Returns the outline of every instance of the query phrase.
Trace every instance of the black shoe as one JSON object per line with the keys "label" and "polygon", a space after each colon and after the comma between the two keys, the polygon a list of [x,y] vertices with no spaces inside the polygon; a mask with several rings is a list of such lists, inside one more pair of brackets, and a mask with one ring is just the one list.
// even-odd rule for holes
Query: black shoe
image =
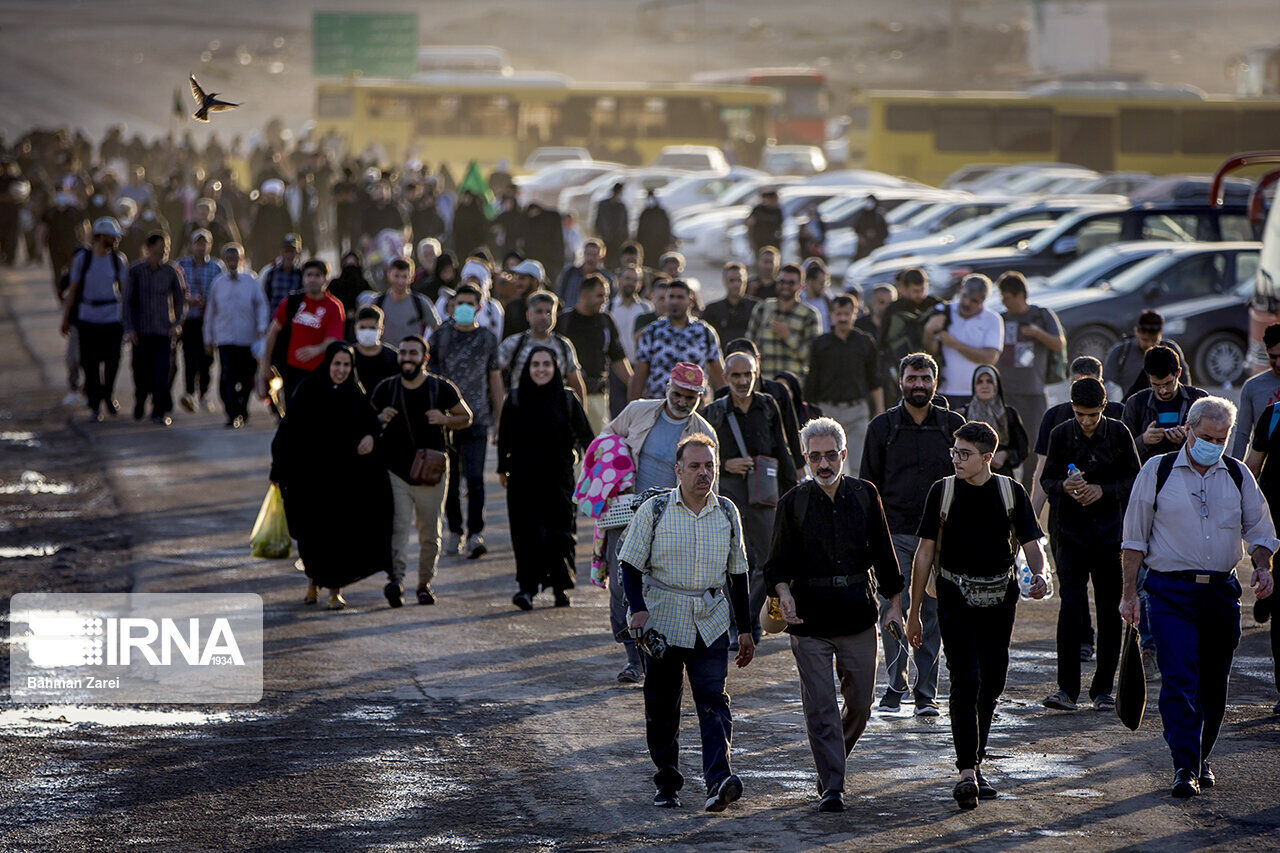
{"label": "black shoe", "polygon": [[109,399],[104,401],[107,414],[113,417],[119,414],[119,401],[114,399]]}
{"label": "black shoe", "polygon": [[1200,789],[1203,790],[1214,787],[1216,781],[1216,777],[1207,762],[1202,762],[1198,780]]}
{"label": "black shoe", "polygon": [[1271,615],[1272,603],[1270,598],[1256,600],[1253,609],[1253,613],[1256,624],[1262,625],[1268,622]]}
{"label": "black shoe", "polygon": [[404,606],[403,587],[398,582],[390,581],[384,587],[384,595],[392,608],[398,608]]}
{"label": "black shoe", "polygon": [[428,586],[419,586],[416,591],[417,600],[420,605],[434,605],[436,602],[436,598],[432,589]]}
{"label": "black shoe", "polygon": [[139,401],[135,403],[133,410],[133,417],[135,421],[140,421],[144,419],[145,415],[145,401]]}
{"label": "black shoe", "polygon": [[518,592],[512,599],[513,604],[523,611],[531,611],[533,607],[532,597],[527,592]]}
{"label": "black shoe", "polygon": [[975,781],[967,779],[961,779],[956,785],[953,790],[953,796],[961,809],[968,810],[976,808],[978,803],[979,790]]}
{"label": "black shoe", "polygon": [[894,693],[886,693],[882,698],[877,707],[879,711],[894,712],[900,711],[902,695]]}
{"label": "black shoe", "polygon": [[723,812],[729,804],[738,800],[742,795],[743,787],[741,780],[735,775],[730,775],[721,781],[715,790],[709,794],[705,807],[706,812]]}
{"label": "black shoe", "polygon": [[171,426],[173,420],[169,417],[164,415],[153,415],[151,419],[152,423],[158,426],[165,427]]}
{"label": "black shoe", "polygon": [[1073,712],[1078,710],[1078,706],[1076,702],[1069,697],[1064,690],[1059,689],[1045,699],[1042,704],[1047,708],[1056,710],[1069,711]]}
{"label": "black shoe", "polygon": [[1094,655],[1094,649],[1092,644],[1087,644],[1081,643],[1079,658],[1081,662],[1087,662],[1093,659]]}
{"label": "black shoe", "polygon": [[554,607],[569,607],[571,603],[569,596],[563,590],[556,590],[554,594]]}
{"label": "black shoe", "polygon": [[980,770],[976,770],[976,783],[978,791],[978,798],[981,800],[991,800],[998,797],[998,791],[982,773]]}
{"label": "black shoe", "polygon": [[842,792],[832,791],[824,794],[818,806],[818,812],[843,812],[845,808],[843,798]]}
{"label": "black shoe", "polygon": [[679,808],[681,804],[678,796],[675,791],[666,789],[659,789],[654,796],[653,805],[660,808]]}
{"label": "black shoe", "polygon": [[1193,797],[1202,791],[1197,777],[1189,769],[1180,769],[1176,772],[1171,791],[1172,797],[1183,799]]}

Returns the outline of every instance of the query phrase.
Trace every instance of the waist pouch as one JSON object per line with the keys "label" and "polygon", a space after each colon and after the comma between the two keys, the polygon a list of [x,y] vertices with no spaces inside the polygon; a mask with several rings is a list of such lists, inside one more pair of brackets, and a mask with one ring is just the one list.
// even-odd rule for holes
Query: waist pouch
{"label": "waist pouch", "polygon": [[1012,576],[1013,570],[1001,576],[986,578],[978,578],[952,573],[938,566],[937,572],[940,576],[955,585],[960,591],[969,606],[982,608],[998,606],[1004,602]]}

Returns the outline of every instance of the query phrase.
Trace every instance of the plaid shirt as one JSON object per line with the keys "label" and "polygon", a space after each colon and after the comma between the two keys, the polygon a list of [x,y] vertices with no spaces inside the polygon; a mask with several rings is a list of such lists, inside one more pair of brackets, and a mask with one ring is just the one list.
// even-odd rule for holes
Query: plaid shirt
{"label": "plaid shirt", "polygon": [[[770,298],[757,305],[748,324],[747,337],[756,343],[761,353],[760,375],[766,377],[771,377],[782,371],[790,371],[803,381],[808,371],[808,358],[811,344],[820,331],[821,320],[818,314],[812,307],[796,301],[788,311],[779,310],[777,298]],[[777,337],[770,328],[770,322],[778,320],[786,324],[790,330],[790,336],[785,341]]]}
{"label": "plaid shirt", "polygon": [[263,271],[261,279],[269,306],[274,310],[291,292],[302,289],[302,269],[296,265],[290,271],[285,271],[273,264]]}
{"label": "plaid shirt", "polygon": [[690,317],[684,329],[676,329],[665,317],[648,325],[641,334],[635,352],[635,361],[649,364],[649,372],[645,390],[645,398],[660,398],[665,396],[665,388],[671,371],[678,362],[689,362],[702,366],[720,359],[720,342],[717,333],[708,323]]}
{"label": "plaid shirt", "polygon": [[[701,593],[726,585],[728,574],[746,574],[748,567],[739,514],[733,504],[712,493],[702,511],[696,514],[685,505],[678,486],[670,494],[654,497],[642,504],[629,526],[617,558],[637,567],[664,585]],[[725,591],[718,592],[708,607],[705,596],[676,593],[647,584],[643,594],[650,613],[649,625],[665,635],[670,645],[694,649],[698,635],[708,647],[729,630],[731,606]],[[655,501],[669,501],[655,531],[652,519]]]}
{"label": "plaid shirt", "polygon": [[[197,267],[193,256],[187,255],[177,260],[176,263],[183,275],[187,288],[189,298],[207,300],[212,283],[218,276],[226,272],[225,267],[219,259],[208,258],[205,263]],[[197,319],[203,316],[204,304],[192,302],[187,305],[186,319]]]}

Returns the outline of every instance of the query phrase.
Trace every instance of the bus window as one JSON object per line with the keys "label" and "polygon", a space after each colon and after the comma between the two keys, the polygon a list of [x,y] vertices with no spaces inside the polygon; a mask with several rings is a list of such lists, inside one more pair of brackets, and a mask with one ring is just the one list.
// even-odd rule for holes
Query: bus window
{"label": "bus window", "polygon": [[369,119],[378,119],[403,120],[410,118],[412,111],[409,97],[393,94],[380,94],[370,93],[367,97],[367,110]]}
{"label": "bus window", "polygon": [[1243,150],[1256,150],[1273,148],[1280,139],[1280,108],[1270,110],[1245,110],[1241,113],[1239,146]]}
{"label": "bus window", "polygon": [[1246,214],[1221,214],[1218,218],[1219,227],[1222,241],[1254,241],[1257,236]]}
{"label": "bus window", "polygon": [[990,151],[994,146],[994,110],[983,107],[954,107],[944,106],[937,109],[935,138],[937,151]]}
{"label": "bus window", "polygon": [[998,110],[996,128],[996,148],[1001,151],[1016,152],[1045,152],[1053,150],[1053,111],[1047,108],[1005,107]]}
{"label": "bus window", "polygon": [[[1155,214],[1143,218],[1142,222],[1141,239],[1183,242],[1194,240],[1199,229],[1198,217],[1194,214]],[[1214,239],[1211,237],[1204,237],[1200,239]]]}
{"label": "bus window", "polygon": [[1175,149],[1177,121],[1175,111],[1168,109],[1153,109],[1128,108],[1120,110],[1120,149],[1122,153],[1143,154],[1174,153]]}
{"label": "bus window", "polygon": [[569,137],[584,138],[589,136],[591,129],[591,109],[593,105],[594,99],[585,97],[570,97],[560,107],[558,120],[553,136],[560,141]]}
{"label": "bus window", "polygon": [[886,129],[892,131],[927,132],[934,130],[933,111],[930,107],[906,104],[892,104],[886,108]]}
{"label": "bus window", "polygon": [[1184,110],[1181,115],[1181,151],[1187,154],[1216,154],[1227,155],[1239,150],[1237,144],[1237,117],[1235,112],[1230,110]]}

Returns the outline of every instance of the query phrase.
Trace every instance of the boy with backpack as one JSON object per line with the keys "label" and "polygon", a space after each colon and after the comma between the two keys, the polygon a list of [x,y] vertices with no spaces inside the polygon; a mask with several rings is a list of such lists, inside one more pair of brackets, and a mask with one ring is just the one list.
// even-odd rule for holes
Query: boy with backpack
{"label": "boy with backpack", "polygon": [[951,684],[949,714],[960,779],[952,793],[962,810],[975,808],[979,799],[994,799],[998,792],[980,770],[995,709],[1007,676],[1010,645],[1019,588],[1014,576],[1016,550],[1021,547],[1032,573],[1031,598],[1040,599],[1047,593],[1044,557],[1039,541],[1042,534],[1024,487],[1013,479],[993,474],[990,462],[999,442],[995,431],[985,423],[970,421],[956,430],[950,453],[954,474],[939,481],[930,488],[919,526],[919,545],[914,556],[911,602],[906,631],[910,644],[918,649],[924,644],[921,603],[929,599],[925,588],[936,575],[936,606]]}

